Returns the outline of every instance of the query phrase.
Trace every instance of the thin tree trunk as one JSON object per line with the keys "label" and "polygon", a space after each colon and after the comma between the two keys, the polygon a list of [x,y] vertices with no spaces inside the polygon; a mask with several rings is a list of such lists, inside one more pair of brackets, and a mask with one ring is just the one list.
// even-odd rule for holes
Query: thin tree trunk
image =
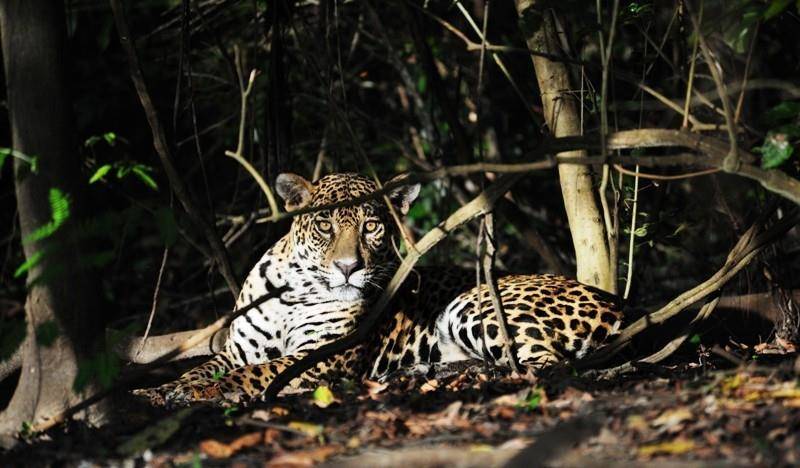
{"label": "thin tree trunk", "polygon": [[58,189],[69,197],[69,217],[52,234],[40,240],[23,242],[25,256],[29,261],[39,255],[42,259],[28,271],[29,290],[26,305],[27,337],[32,338],[45,329],[57,332],[55,340],[27,339],[22,349],[22,371],[16,390],[6,411],[0,415],[0,433],[17,432],[27,423],[35,425],[59,413],[81,399],[73,390],[79,362],[92,357],[103,337],[103,314],[99,311],[97,286],[80,266],[82,250],[76,234],[82,206],[80,172],[81,163],[74,141],[71,106],[66,85],[64,44],[66,40],[63,3],[41,0],[2,0],[0,4],[0,25],[13,149],[38,159],[38,170],[33,174],[28,164],[15,158],[14,168],[21,235],[23,239],[50,222],[52,214],[49,199],[50,189]]}
{"label": "thin tree trunk", "polygon": [[[602,217],[595,194],[590,166],[565,164],[559,166],[559,178],[567,216],[575,250],[578,281],[612,292],[616,292],[616,281],[612,274],[608,247]],[[555,137],[576,136],[581,134],[580,116],[575,99],[569,91],[575,88],[570,85],[569,73],[564,63],[540,56],[531,56],[540,90],[546,123]],[[515,4],[521,21],[522,30],[529,50],[558,56],[560,51],[552,17],[546,9],[535,10],[536,0],[516,0]],[[585,150],[559,153],[559,156],[586,156]]]}

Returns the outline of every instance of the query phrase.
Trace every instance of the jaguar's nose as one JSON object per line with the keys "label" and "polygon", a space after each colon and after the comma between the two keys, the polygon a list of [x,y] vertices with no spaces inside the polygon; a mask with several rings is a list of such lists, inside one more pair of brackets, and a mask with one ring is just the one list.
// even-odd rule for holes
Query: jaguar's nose
{"label": "jaguar's nose", "polygon": [[362,268],[362,262],[358,259],[343,259],[341,260],[337,260],[333,262],[337,269],[341,271],[347,280],[355,272]]}

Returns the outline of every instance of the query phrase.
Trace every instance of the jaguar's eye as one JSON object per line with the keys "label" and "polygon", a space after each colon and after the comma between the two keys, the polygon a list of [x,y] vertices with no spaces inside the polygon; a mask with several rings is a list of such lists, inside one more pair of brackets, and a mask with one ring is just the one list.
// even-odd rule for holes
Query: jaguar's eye
{"label": "jaguar's eye", "polygon": [[367,233],[371,233],[376,231],[378,227],[378,223],[375,221],[368,221],[364,223],[364,231]]}
{"label": "jaguar's eye", "polygon": [[332,229],[332,223],[326,220],[318,220],[316,224],[317,224],[317,228],[322,232],[325,233],[329,233]]}

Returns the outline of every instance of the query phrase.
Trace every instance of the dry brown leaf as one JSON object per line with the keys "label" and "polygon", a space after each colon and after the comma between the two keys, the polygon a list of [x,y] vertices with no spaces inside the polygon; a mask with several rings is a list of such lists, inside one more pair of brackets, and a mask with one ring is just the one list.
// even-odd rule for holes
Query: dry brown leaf
{"label": "dry brown leaf", "polygon": [[200,443],[199,448],[201,452],[213,458],[219,458],[221,459],[228,458],[237,452],[243,449],[261,444],[264,439],[264,433],[260,432],[249,433],[235,439],[229,443],[222,442],[212,439],[205,440]]}
{"label": "dry brown leaf", "polygon": [[652,422],[653,426],[669,430],[675,428],[684,422],[692,420],[694,416],[691,410],[687,407],[678,407],[680,408],[669,409],[663,412]]}
{"label": "dry brown leaf", "polygon": [[661,454],[675,455],[682,454],[689,452],[696,448],[694,441],[683,438],[678,438],[671,441],[643,445],[638,448],[638,454],[644,457],[648,457]]}
{"label": "dry brown leaf", "polygon": [[378,399],[378,395],[382,393],[387,387],[388,389],[388,384],[369,380],[365,380],[364,383],[367,388],[367,392],[370,398],[374,399]]}
{"label": "dry brown leaf", "polygon": [[292,452],[286,452],[275,457],[267,462],[265,466],[268,468],[279,468],[302,467],[312,466],[318,463],[323,462],[332,456],[342,451],[342,448],[337,445],[327,445],[318,448]]}
{"label": "dry brown leaf", "polygon": [[321,435],[324,429],[322,425],[306,422],[298,421],[292,421],[287,425],[291,428],[301,432],[310,437],[315,437]]}
{"label": "dry brown leaf", "polygon": [[491,401],[491,404],[501,406],[515,406],[519,404],[521,400],[520,396],[516,394],[507,394],[496,398]]}
{"label": "dry brown leaf", "polygon": [[508,420],[512,420],[516,418],[517,414],[516,408],[509,406],[501,406],[490,412],[491,416],[501,419]]}

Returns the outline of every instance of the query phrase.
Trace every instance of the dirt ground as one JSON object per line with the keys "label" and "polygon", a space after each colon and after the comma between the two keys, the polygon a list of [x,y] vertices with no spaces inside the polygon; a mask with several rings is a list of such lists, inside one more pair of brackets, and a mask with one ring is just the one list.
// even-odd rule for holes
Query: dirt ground
{"label": "dirt ground", "polygon": [[77,422],[30,438],[3,456],[3,466],[240,466],[297,467],[321,464],[333,466],[604,466],[672,465],[677,466],[788,466],[800,463],[800,390],[795,355],[753,356],[739,365],[699,350],[675,360],[681,364],[648,367],[610,380],[565,371],[532,381],[485,368],[480,362],[443,369],[425,376],[398,376],[389,384],[344,382],[312,392],[282,397],[276,405],[261,404],[224,408],[204,406],[168,411],[148,408],[138,402],[120,404],[112,422],[97,430]]}

